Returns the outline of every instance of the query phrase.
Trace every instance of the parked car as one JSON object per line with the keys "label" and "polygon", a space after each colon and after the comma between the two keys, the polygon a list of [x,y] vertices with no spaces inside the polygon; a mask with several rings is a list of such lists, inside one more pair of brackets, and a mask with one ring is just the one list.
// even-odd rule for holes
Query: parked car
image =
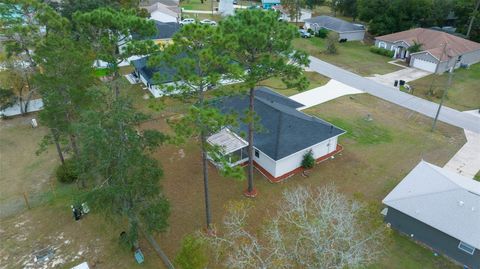
{"label": "parked car", "polygon": [[299,31],[301,37],[304,38],[310,38],[312,36],[307,30],[301,29]]}
{"label": "parked car", "polygon": [[237,0],[233,0],[233,4],[236,5],[238,5],[238,1]]}
{"label": "parked car", "polygon": [[213,26],[216,26],[217,24],[218,23],[214,21],[209,19],[205,19],[199,22],[202,24],[205,24]]}
{"label": "parked car", "polygon": [[180,25],[185,25],[195,23],[195,19],[191,18],[185,18],[187,19],[182,19],[184,20],[180,21]]}

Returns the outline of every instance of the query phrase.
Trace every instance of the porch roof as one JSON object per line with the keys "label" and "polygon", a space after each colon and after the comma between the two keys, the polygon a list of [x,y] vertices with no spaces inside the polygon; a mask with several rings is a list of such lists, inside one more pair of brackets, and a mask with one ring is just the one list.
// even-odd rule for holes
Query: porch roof
{"label": "porch roof", "polygon": [[227,154],[228,154],[236,151],[240,149],[248,146],[248,143],[240,137],[229,130],[229,129],[225,128],[219,132],[215,134],[214,134],[207,138],[207,142],[212,145],[218,146],[222,147],[226,155]]}

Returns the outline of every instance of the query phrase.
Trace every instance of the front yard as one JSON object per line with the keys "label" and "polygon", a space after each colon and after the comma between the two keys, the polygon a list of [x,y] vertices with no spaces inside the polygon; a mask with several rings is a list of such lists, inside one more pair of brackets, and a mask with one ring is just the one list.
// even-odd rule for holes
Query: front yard
{"label": "front yard", "polygon": [[[454,73],[451,87],[448,89],[448,93],[444,103],[447,106],[461,111],[479,109],[480,107],[480,63],[471,66],[470,69],[456,69]],[[439,75],[431,75],[408,83],[413,86],[414,90],[413,94],[417,96],[434,102],[439,103],[448,79],[448,74]],[[434,81],[433,88],[433,94],[429,91],[433,81]]]}
{"label": "front yard", "polygon": [[[296,175],[279,184],[271,184],[259,173],[255,171],[255,183],[260,195],[253,201],[255,206],[250,217],[257,220],[252,229],[259,229],[261,223],[268,220],[267,216],[276,210],[276,203],[283,190],[300,184],[315,187],[333,182],[341,192],[358,199],[379,204],[383,198],[422,158],[437,165],[444,165],[463,144],[465,140],[462,130],[440,123],[435,134],[429,131],[430,119],[366,94],[343,97],[309,109],[305,112],[331,121],[350,132],[339,140],[346,149],[334,158],[316,166],[308,178]],[[63,195],[61,186],[53,202],[11,218],[0,220],[0,225],[5,232],[0,232],[0,241],[7,242],[0,247],[0,252],[7,263],[23,260],[37,247],[52,245],[59,247],[56,252],[65,260],[63,267],[73,259],[99,264],[103,268],[135,268],[132,253],[118,246],[119,224],[105,223],[99,216],[92,214],[79,222],[73,221],[69,207],[71,201]],[[163,188],[172,205],[169,230],[155,238],[172,260],[179,248],[180,240],[187,234],[203,229],[205,225],[203,190],[199,143],[195,139],[182,146],[166,145],[153,154],[161,163],[164,170]],[[452,264],[440,257],[435,257],[432,252],[412,242],[407,238],[394,233],[385,248],[384,258],[370,268],[427,268],[455,268]],[[213,220],[217,227],[221,227],[221,221],[225,211],[224,205],[230,200],[245,200],[242,194],[247,182],[221,177],[214,167],[210,166],[210,191]],[[154,119],[144,124],[145,127],[169,132],[166,120],[179,115],[186,108],[178,105],[178,101],[165,99],[166,110],[154,113]],[[142,239],[140,244],[146,255],[145,268],[159,268],[161,262]],[[130,88],[129,94],[136,97],[135,102],[145,110],[152,100],[143,100],[141,96],[146,92],[136,85]],[[14,232],[19,226],[27,239],[19,238],[19,234]],[[371,218],[382,218],[376,212]],[[372,121],[366,121],[367,114],[371,115]]]}
{"label": "front yard", "polygon": [[302,50],[313,56],[363,76],[371,76],[374,74],[385,74],[402,69],[400,67],[387,63],[393,59],[370,52],[370,46],[366,45],[359,41],[354,41],[343,43],[338,43],[338,54],[334,55],[331,55],[324,53],[326,46],[326,40],[316,37],[306,39],[302,38],[294,39],[294,45],[297,49]]}
{"label": "front yard", "polygon": [[[294,88],[289,88],[284,84],[280,78],[272,78],[261,82],[261,85],[268,87],[283,95],[287,96],[291,96],[300,92]],[[316,72],[304,72],[305,77],[306,77],[310,84],[306,90],[313,89],[325,85],[330,79]]]}

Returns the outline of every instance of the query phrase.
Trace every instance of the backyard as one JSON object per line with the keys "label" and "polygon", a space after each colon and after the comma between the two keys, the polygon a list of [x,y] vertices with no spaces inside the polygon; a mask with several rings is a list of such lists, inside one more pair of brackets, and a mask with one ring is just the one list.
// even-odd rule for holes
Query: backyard
{"label": "backyard", "polygon": [[358,41],[353,41],[342,43],[338,43],[338,53],[334,55],[331,55],[324,52],[326,48],[326,40],[318,37],[314,37],[310,38],[297,38],[294,42],[294,46],[298,49],[302,50],[313,56],[363,76],[371,76],[374,74],[385,74],[402,69],[400,67],[387,63],[392,60],[391,58],[373,53],[369,50],[370,46]]}
{"label": "backyard", "polygon": [[[480,107],[480,90],[479,86],[480,70],[480,63],[472,65],[469,69],[456,69],[453,75],[451,87],[449,87],[447,96],[444,102],[445,105],[461,111],[479,109]],[[448,74],[439,75],[431,75],[408,83],[414,87],[414,95],[439,103],[448,80]],[[433,96],[430,92],[430,88],[432,84],[432,80],[434,84],[432,88]]]}
{"label": "backyard", "polygon": [[[339,140],[346,149],[335,158],[317,165],[307,179],[297,174],[280,184],[271,184],[259,173],[255,171],[255,182],[260,194],[254,201],[255,206],[252,212],[252,219],[268,221],[265,217],[276,209],[275,203],[283,190],[300,184],[315,187],[333,182],[340,191],[358,199],[379,204],[383,198],[421,158],[438,165],[443,165],[464,143],[465,139],[461,130],[441,123],[435,134],[429,131],[430,119],[366,94],[343,97],[309,109],[305,112],[331,121],[350,132]],[[108,268],[131,268],[135,265],[131,253],[118,245],[118,235],[121,229],[119,224],[107,223],[97,215],[91,214],[79,222],[74,222],[69,207],[72,201],[69,197],[75,187],[56,184],[57,190],[48,194],[48,203],[17,215],[0,220],[0,240],[5,243],[0,248],[3,263],[12,265],[14,261],[25,262],[33,251],[45,246],[54,246],[65,267],[68,261],[87,261]],[[157,240],[169,257],[174,258],[183,236],[203,229],[205,225],[199,142],[194,139],[186,144],[178,146],[166,145],[153,154],[161,163],[164,170],[163,188],[171,203],[172,209],[169,231],[157,236]],[[454,268],[449,262],[394,232],[391,243],[385,249],[385,257],[370,268]],[[231,200],[244,200],[242,192],[247,183],[221,177],[214,167],[210,166],[210,191],[214,224],[220,228],[225,204]],[[166,99],[163,103],[165,110],[154,113],[146,107],[159,102],[141,98],[146,93],[137,84],[125,91],[135,99],[135,103],[145,111],[153,113],[154,119],[144,124],[144,128],[154,128],[168,132],[167,119],[178,116],[186,108],[174,100]],[[140,245],[145,253],[147,262],[143,268],[158,268],[161,263],[147,243],[141,240]],[[51,171],[51,167],[38,167],[35,173],[46,173]],[[263,221],[257,221],[253,229],[258,229]],[[20,226],[23,232],[19,235],[16,231]],[[381,214],[375,214],[371,218],[380,218]],[[366,121],[367,114],[371,115],[371,121]]]}

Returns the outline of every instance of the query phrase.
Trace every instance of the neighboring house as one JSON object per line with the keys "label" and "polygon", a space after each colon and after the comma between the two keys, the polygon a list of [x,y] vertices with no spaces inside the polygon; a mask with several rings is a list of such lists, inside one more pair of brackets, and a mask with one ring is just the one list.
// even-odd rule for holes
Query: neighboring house
{"label": "neighboring house", "polygon": [[[273,182],[278,182],[294,174],[300,168],[303,157],[307,152],[312,151],[314,158],[318,161],[324,160],[340,151],[341,147],[337,143],[337,138],[346,132],[319,118],[305,114],[297,110],[303,105],[292,100],[265,87],[256,89],[255,98],[255,111],[259,118],[259,130],[255,130],[254,141],[254,163],[257,169]],[[225,155],[232,158],[232,165],[248,162],[247,148],[249,144],[240,136],[248,132],[248,125],[239,120],[239,128],[231,127],[209,137],[207,141],[211,144],[223,147]],[[235,96],[225,97],[214,102],[214,105],[224,113],[236,113],[243,116],[249,105],[249,97],[245,95]]]}
{"label": "neighboring house", "polygon": [[470,268],[480,268],[480,183],[474,180],[440,167],[422,161],[384,198],[383,203],[388,207],[381,212],[385,215],[385,220],[391,227],[428,246],[437,251]]}
{"label": "neighboring house", "polygon": [[262,4],[262,8],[265,9],[270,9],[274,6],[280,5],[281,3],[281,1],[279,0],[262,0],[261,2]]}
{"label": "neighboring house", "polygon": [[220,0],[218,10],[221,16],[229,16],[234,15],[235,11],[234,12],[234,7],[233,0]]}
{"label": "neighboring house", "polygon": [[181,13],[180,6],[179,8],[178,3],[172,2],[167,2],[163,3],[156,3],[150,6],[144,8],[149,12],[151,19],[162,22],[178,22],[180,21]]}
{"label": "neighboring house", "polygon": [[148,39],[152,40],[158,45],[166,45],[171,44],[173,35],[180,30],[180,24],[176,22],[166,22],[154,21],[156,26],[157,33],[153,36],[144,38],[145,37],[141,37],[135,36],[132,38],[137,39]]}
{"label": "neighboring house", "polygon": [[[153,68],[148,66],[148,61],[149,57],[148,56],[136,60],[130,61],[134,68],[134,73],[135,77],[143,83],[155,98],[161,97],[167,94],[162,86],[173,85],[174,80],[176,73],[176,69],[165,65]],[[159,72],[158,80],[154,80],[154,74]]]}
{"label": "neighboring house", "polygon": [[[272,7],[272,9],[277,11],[280,12],[280,18],[284,21],[291,22],[295,22],[295,18],[292,20],[288,12],[280,5],[276,5]],[[301,9],[300,17],[298,18],[298,22],[303,22],[307,19],[310,19],[312,16],[312,11],[304,9]]]}
{"label": "neighboring house", "polygon": [[[155,98],[171,95],[178,93],[173,86],[178,85],[183,83],[179,82],[175,83],[177,71],[175,67],[170,66],[165,63],[155,67],[148,66],[149,55],[141,58],[130,61],[134,68],[134,72],[132,74],[137,82],[142,82]],[[229,84],[238,83],[239,81],[237,80],[222,78],[219,82],[220,85],[225,85]],[[186,57],[186,54],[181,54],[183,55],[178,56],[179,58]]]}
{"label": "neighboring house", "polygon": [[[457,68],[462,65],[470,65],[480,62],[480,44],[442,31],[438,31],[430,29],[418,28],[381,36],[375,38],[375,46],[389,50],[395,51],[394,58],[407,59],[410,66],[431,72],[442,73],[453,67]],[[421,51],[412,53],[408,51],[409,47],[415,44],[421,44]]]}
{"label": "neighboring house", "polygon": [[339,39],[345,39],[348,41],[360,41],[364,39],[365,29],[364,25],[351,23],[338,18],[322,15],[324,16],[319,16],[308,19],[305,20],[304,29],[311,29],[317,31],[323,28],[328,30],[333,31],[339,34]]}

